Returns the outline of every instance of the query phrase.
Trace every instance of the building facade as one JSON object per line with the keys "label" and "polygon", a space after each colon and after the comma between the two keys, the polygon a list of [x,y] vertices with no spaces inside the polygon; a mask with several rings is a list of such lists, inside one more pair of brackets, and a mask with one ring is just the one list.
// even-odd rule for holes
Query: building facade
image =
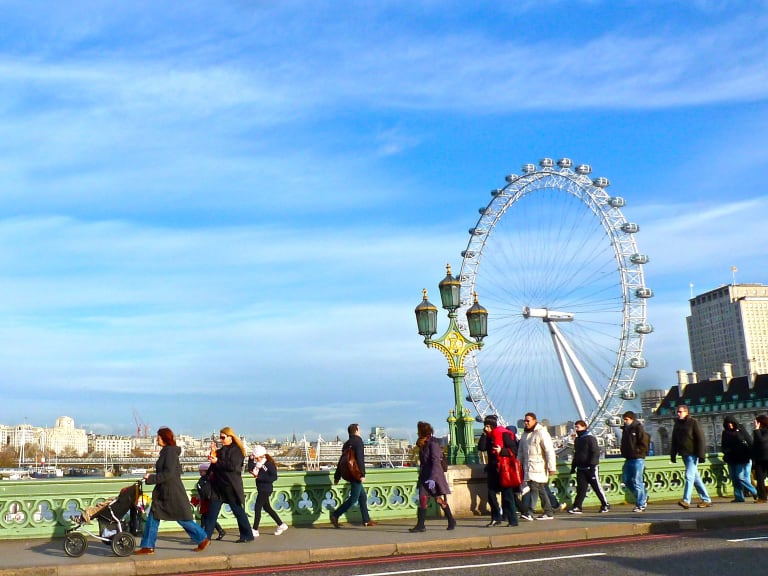
{"label": "building facade", "polygon": [[645,418],[646,428],[654,443],[656,454],[669,454],[672,430],[676,416],[676,406],[683,403],[688,407],[690,416],[699,421],[705,436],[708,454],[721,451],[721,439],[724,417],[730,416],[736,419],[747,432],[751,433],[754,428],[754,418],[761,414],[768,414],[768,374],[751,377],[744,376],[727,379],[709,380],[694,382],[681,381],[669,390],[654,412]]}
{"label": "building facade", "polygon": [[760,284],[731,284],[697,295],[689,300],[691,315],[686,318],[693,375],[691,380],[729,378],[730,374],[724,375],[719,372],[724,364],[731,364],[733,376],[751,376],[768,373],[768,286]]}

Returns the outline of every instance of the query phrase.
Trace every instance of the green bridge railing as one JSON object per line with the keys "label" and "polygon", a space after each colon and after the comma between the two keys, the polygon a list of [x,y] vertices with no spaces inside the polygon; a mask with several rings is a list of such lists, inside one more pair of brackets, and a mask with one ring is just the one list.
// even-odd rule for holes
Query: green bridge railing
{"label": "green bridge railing", "polygon": [[[45,538],[60,536],[72,525],[72,517],[81,514],[84,509],[116,497],[122,488],[131,484],[131,478],[100,479],[89,478],[12,481],[0,481],[0,539]],[[336,508],[348,493],[347,482],[333,485],[331,471],[313,472],[281,472],[272,497],[273,507],[287,524],[298,526],[329,522],[329,510]],[[415,517],[417,468],[369,469],[365,483],[372,517],[383,520]],[[482,465],[452,467],[448,474],[453,484],[452,504],[459,515],[486,513],[486,490]],[[646,459],[645,477],[650,502],[677,499],[683,494],[684,470],[681,463],[671,464],[667,455]],[[706,463],[700,466],[703,481],[713,497],[732,492],[727,472],[719,455],[711,455]],[[604,459],[600,466],[600,475],[610,502],[615,505],[629,500],[621,484],[622,459]],[[575,489],[575,478],[569,475],[569,466],[560,463],[560,474],[552,479],[552,485],[561,501],[571,502]],[[246,488],[246,508],[251,514],[256,495],[255,482],[246,474],[244,481]],[[223,527],[235,527],[237,523],[226,505],[219,518]],[[188,491],[192,495],[197,476],[185,476],[183,480]],[[163,522],[160,530],[179,530],[175,522]],[[597,505],[598,501],[590,491],[584,505]],[[348,512],[352,521],[361,519],[356,506]],[[267,526],[271,525],[271,519],[264,513],[262,523]],[[145,486],[147,499],[151,496],[151,486]]]}

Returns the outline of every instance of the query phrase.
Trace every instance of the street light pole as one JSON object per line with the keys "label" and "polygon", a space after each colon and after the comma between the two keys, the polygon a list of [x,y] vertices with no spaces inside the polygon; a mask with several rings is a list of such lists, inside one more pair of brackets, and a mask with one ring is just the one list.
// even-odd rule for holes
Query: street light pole
{"label": "street light pole", "polygon": [[487,334],[487,310],[478,303],[476,294],[474,294],[474,304],[466,312],[470,338],[466,337],[460,330],[456,321],[458,309],[460,305],[460,281],[452,276],[450,264],[447,264],[447,276],[439,284],[442,307],[448,311],[449,325],[447,331],[439,338],[433,341],[432,337],[437,331],[437,308],[427,300],[427,290],[423,289],[423,300],[415,309],[419,334],[423,336],[426,347],[439,349],[448,361],[448,377],[452,379],[454,391],[454,407],[450,412],[447,420],[449,427],[449,441],[448,460],[450,464],[474,463],[478,461],[473,431],[474,419],[462,403],[462,393],[465,375],[464,360],[468,353],[482,347],[482,340]]}

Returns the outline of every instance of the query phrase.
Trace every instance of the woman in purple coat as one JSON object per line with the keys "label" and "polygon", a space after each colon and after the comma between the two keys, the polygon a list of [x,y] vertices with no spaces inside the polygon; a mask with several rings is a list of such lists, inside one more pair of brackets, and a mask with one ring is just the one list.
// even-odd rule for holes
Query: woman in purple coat
{"label": "woman in purple coat", "polygon": [[420,470],[418,480],[418,487],[419,505],[417,511],[417,525],[408,531],[412,532],[422,532],[426,530],[425,523],[429,498],[433,498],[443,511],[448,521],[447,530],[453,530],[457,525],[445,497],[450,491],[443,466],[445,461],[440,443],[433,435],[433,428],[429,423],[420,421],[417,425],[418,437],[416,445],[419,449]]}

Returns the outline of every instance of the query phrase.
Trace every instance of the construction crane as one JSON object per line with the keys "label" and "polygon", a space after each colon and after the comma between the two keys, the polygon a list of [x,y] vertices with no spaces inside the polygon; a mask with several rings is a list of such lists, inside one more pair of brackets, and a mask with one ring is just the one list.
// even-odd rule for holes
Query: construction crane
{"label": "construction crane", "polygon": [[137,410],[134,407],[133,412],[133,416],[136,426],[136,436],[140,438],[144,438],[148,437],[149,430],[150,426],[144,422]]}

